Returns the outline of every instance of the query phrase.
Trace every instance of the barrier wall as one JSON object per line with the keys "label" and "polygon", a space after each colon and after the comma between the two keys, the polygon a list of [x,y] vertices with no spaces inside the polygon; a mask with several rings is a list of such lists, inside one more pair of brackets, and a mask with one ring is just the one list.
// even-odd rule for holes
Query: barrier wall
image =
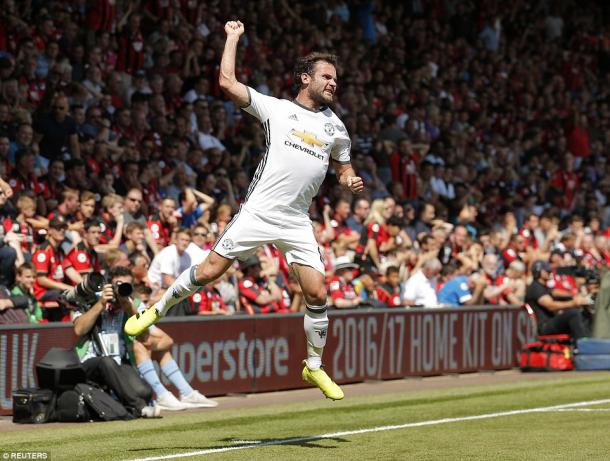
{"label": "barrier wall", "polygon": [[[384,379],[506,369],[516,366],[517,354],[522,344],[533,338],[532,325],[525,311],[516,307],[483,307],[464,309],[383,309],[330,312],[331,319],[323,361],[328,372],[338,383],[349,383],[372,379]],[[191,385],[206,395],[212,396],[233,393],[245,393],[306,387],[299,376],[306,353],[302,314],[285,315],[239,316],[216,318],[170,318],[162,320],[159,326],[174,338],[173,355]],[[76,341],[71,324],[47,325],[0,328],[0,415],[10,414],[13,389],[36,386],[35,365],[51,347],[71,348]]]}

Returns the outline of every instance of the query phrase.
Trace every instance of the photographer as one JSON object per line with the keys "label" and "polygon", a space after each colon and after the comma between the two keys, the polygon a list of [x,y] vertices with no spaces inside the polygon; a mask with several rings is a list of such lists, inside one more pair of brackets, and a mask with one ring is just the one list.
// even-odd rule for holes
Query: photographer
{"label": "photographer", "polygon": [[152,388],[140,378],[137,372],[131,365],[128,358],[132,344],[123,331],[123,327],[129,315],[136,312],[130,297],[120,295],[117,281],[121,278],[123,268],[118,267],[109,272],[110,283],[104,284],[100,296],[88,310],[80,309],[74,314],[74,332],[81,340],[77,349],[88,379],[109,388],[116,394],[123,405],[137,417],[157,417],[161,410],[157,407],[147,406],[147,402],[152,398]]}
{"label": "photographer", "polygon": [[586,298],[578,294],[568,300],[561,301],[554,299],[549,288],[547,287],[547,283],[551,276],[551,266],[547,261],[539,260],[533,263],[532,268],[533,282],[527,287],[525,301],[534,309],[538,325],[538,331],[539,335],[558,334],[570,334],[575,340],[583,337],[590,336],[590,332],[584,317],[582,308],[590,304]]}

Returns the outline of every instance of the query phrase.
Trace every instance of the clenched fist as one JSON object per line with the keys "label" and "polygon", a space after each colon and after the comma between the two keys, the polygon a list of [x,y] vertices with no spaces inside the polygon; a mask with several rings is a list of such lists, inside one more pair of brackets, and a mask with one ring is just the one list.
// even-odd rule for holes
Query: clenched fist
{"label": "clenched fist", "polygon": [[358,193],[362,192],[364,188],[364,184],[362,178],[360,177],[355,176],[351,176],[347,178],[347,187],[349,188],[352,193]]}
{"label": "clenched fist", "polygon": [[240,21],[228,21],[225,25],[225,31],[228,37],[232,36],[237,37],[237,38],[243,34],[245,30],[244,27],[243,23]]}

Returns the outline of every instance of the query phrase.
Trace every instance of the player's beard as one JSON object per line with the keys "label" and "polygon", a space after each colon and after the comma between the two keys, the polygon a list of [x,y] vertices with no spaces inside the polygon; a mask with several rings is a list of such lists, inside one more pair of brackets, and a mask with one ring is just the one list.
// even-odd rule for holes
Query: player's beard
{"label": "player's beard", "polygon": [[317,106],[326,106],[332,103],[333,98],[328,99],[324,94],[325,88],[323,87],[321,91],[319,91],[315,89],[309,89],[309,96],[312,100]]}

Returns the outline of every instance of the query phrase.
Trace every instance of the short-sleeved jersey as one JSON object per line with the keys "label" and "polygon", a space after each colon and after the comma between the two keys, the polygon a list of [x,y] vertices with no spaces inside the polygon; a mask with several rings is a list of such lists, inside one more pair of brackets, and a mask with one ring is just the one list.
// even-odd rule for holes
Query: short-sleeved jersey
{"label": "short-sleeved jersey", "polygon": [[86,246],[82,241],[78,245],[69,252],[66,258],[78,273],[82,275],[93,271],[98,272],[101,270],[101,262],[99,256],[95,250]]}
{"label": "short-sleeved jersey", "polygon": [[457,276],[445,283],[438,294],[438,300],[440,304],[455,306],[460,306],[472,299],[472,295],[468,285],[468,278],[465,276]]}
{"label": "short-sleeved jersey", "polygon": [[306,216],[310,205],[325,177],[331,158],[339,163],[346,164],[350,162],[350,138],[344,125],[329,107],[316,112],[305,107],[297,102],[266,96],[248,87],[249,97],[249,105],[243,109],[261,121],[265,132],[267,149],[256,171],[248,191],[244,206],[251,211]]}
{"label": "short-sleeved jersey", "polygon": [[249,304],[255,313],[267,313],[280,311],[281,307],[277,301],[273,301],[263,305],[255,303],[256,298],[267,291],[267,282],[260,280],[255,280],[251,277],[245,277],[239,281],[238,286],[240,298],[243,303]]}
{"label": "short-sleeved jersey", "polygon": [[[32,262],[35,268],[37,276],[45,276],[57,282],[63,282],[65,269],[72,265],[65,257],[63,251],[59,248],[54,248],[49,241],[45,241],[33,255]],[[36,281],[34,285],[34,295],[38,301],[45,293],[47,289],[43,287]]]}
{"label": "short-sleeved jersey", "polygon": [[351,283],[347,283],[337,276],[335,275],[331,280],[329,287],[329,293],[333,300],[342,299],[350,300],[355,299],[357,295],[352,284]]}
{"label": "short-sleeved jersey", "polygon": [[216,288],[204,287],[203,289],[195,293],[188,298],[192,308],[192,313],[199,314],[215,311],[226,311],[226,305],[220,293]]}

